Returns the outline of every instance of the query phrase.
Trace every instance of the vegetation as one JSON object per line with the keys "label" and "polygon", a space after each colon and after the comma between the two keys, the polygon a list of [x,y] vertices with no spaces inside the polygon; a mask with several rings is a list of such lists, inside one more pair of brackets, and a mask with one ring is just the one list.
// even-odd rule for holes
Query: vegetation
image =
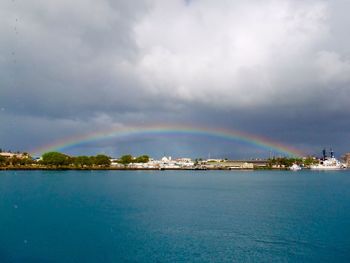
{"label": "vegetation", "polygon": [[23,158],[11,157],[13,158],[9,158],[8,161],[9,164],[15,166],[25,166],[30,165],[34,163],[33,159],[31,157],[27,157]]}
{"label": "vegetation", "polygon": [[6,167],[11,166],[9,167],[18,166],[25,166],[30,165],[34,163],[33,159],[27,154],[23,154],[24,157],[20,158],[15,156],[11,157],[0,156],[0,166],[4,167],[4,166]]}
{"label": "vegetation", "polygon": [[58,166],[69,165],[71,162],[71,158],[67,155],[57,152],[49,152],[44,154],[43,153],[41,163],[45,165],[51,165]]}
{"label": "vegetation", "polygon": [[6,164],[6,158],[2,156],[0,156],[0,165],[2,165]]}
{"label": "vegetation", "polygon": [[[111,161],[109,156],[101,154],[94,156],[70,156],[66,154],[54,151],[50,152],[44,153],[41,157],[39,161],[34,161],[28,153],[23,153],[13,157],[0,156],[0,167],[12,168],[33,169],[37,168],[42,169],[57,169],[55,168],[64,169],[95,169],[110,167],[111,165]],[[149,162],[150,158],[148,155],[143,155],[136,157],[131,156],[133,155],[124,155],[120,157],[118,162],[125,165],[125,166],[131,163],[145,163]]]}
{"label": "vegetation", "polygon": [[136,163],[145,163],[149,162],[149,158],[150,159],[148,155],[141,155],[143,156],[136,157],[134,161]]}
{"label": "vegetation", "polygon": [[302,159],[298,158],[292,158],[282,157],[278,157],[280,158],[276,158],[268,159],[268,166],[271,167],[289,167],[293,165],[294,163],[300,165],[303,163]]}
{"label": "vegetation", "polygon": [[126,165],[133,162],[133,158],[132,155],[124,155],[120,157],[119,162],[121,164]]}
{"label": "vegetation", "polygon": [[91,158],[93,165],[102,166],[110,166],[111,162],[109,157],[105,155],[100,154],[96,156],[92,156]]}
{"label": "vegetation", "polygon": [[72,162],[75,167],[81,167],[79,168],[87,167],[91,167],[93,164],[93,160],[92,162],[91,157],[85,156],[78,156],[76,157],[72,157]]}
{"label": "vegetation", "polygon": [[302,166],[308,167],[313,164],[318,163],[318,160],[317,160],[312,157],[308,157],[303,159],[301,158],[294,158],[281,157],[277,158],[274,158],[268,159],[268,167],[272,168],[274,167],[278,167],[282,168],[285,167],[289,167],[295,164]]}
{"label": "vegetation", "polygon": [[120,157],[119,162],[120,163],[124,165],[127,165],[131,163],[145,163],[149,162],[149,158],[150,159],[148,155],[144,155],[137,157],[133,157],[133,156],[129,154],[130,155],[124,155]]}
{"label": "vegetation", "polygon": [[309,167],[310,165],[317,164],[319,161],[316,159],[312,157],[309,156],[303,160],[305,166]]}
{"label": "vegetation", "polygon": [[105,155],[100,154],[95,156],[79,156],[73,157],[57,152],[49,152],[42,155],[42,159],[40,162],[40,164],[51,166],[61,167],[64,166],[71,166],[79,168],[90,167],[98,166],[99,167],[105,167],[110,166],[111,162],[109,157]]}

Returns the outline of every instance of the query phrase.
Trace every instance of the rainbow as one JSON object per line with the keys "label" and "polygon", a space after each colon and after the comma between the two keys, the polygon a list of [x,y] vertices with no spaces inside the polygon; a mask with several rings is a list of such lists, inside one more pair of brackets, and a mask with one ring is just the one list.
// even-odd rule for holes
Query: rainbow
{"label": "rainbow", "polygon": [[294,148],[272,140],[268,138],[255,135],[231,129],[217,128],[211,128],[187,125],[150,125],[147,126],[120,127],[86,134],[62,139],[46,145],[37,148],[30,151],[33,155],[39,155],[45,152],[52,151],[58,151],[70,147],[83,144],[110,138],[123,137],[129,136],[152,135],[154,136],[168,134],[198,136],[207,136],[216,137],[228,140],[232,140],[247,143],[251,145],[271,151],[282,153],[288,156],[303,156],[304,154],[300,151]]}

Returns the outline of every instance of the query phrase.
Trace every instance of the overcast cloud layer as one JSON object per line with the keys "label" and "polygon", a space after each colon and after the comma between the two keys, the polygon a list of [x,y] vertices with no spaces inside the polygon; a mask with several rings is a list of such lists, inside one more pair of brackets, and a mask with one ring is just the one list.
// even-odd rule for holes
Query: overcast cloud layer
{"label": "overcast cloud layer", "polygon": [[[350,36],[348,32],[350,18],[347,13],[350,8],[350,1],[293,0],[241,1],[178,0],[72,1],[15,1],[5,0],[0,3],[0,148],[7,149],[30,150],[58,139],[105,129],[152,123],[171,123],[230,128],[264,136],[301,149],[307,153],[316,154],[324,147],[333,147],[339,155],[350,150],[350,121],[349,117],[350,93]],[[136,155],[145,152],[155,156],[164,154],[206,156],[210,151],[215,156],[240,158],[266,155],[265,150],[244,144],[224,142],[216,138],[170,137],[153,138],[145,136],[104,141],[69,149],[72,153],[90,153],[103,152],[113,155],[129,152]]]}

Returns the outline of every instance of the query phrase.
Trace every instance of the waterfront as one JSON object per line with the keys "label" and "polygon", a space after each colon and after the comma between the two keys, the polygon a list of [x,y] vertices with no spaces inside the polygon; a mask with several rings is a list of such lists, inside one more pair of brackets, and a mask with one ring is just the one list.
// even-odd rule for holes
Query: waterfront
{"label": "waterfront", "polygon": [[0,262],[211,262],[349,262],[350,256],[350,170],[321,172],[305,170],[300,172],[280,171],[0,171]]}

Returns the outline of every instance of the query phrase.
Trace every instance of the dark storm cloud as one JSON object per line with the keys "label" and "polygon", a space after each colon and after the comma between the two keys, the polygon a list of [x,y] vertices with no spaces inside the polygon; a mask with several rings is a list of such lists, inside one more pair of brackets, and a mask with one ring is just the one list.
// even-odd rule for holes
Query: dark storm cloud
{"label": "dark storm cloud", "polygon": [[23,113],[44,114],[50,116],[68,117],[74,115],[90,114],[96,110],[103,111],[108,110],[112,103],[118,109],[129,108],[125,100],[131,101],[131,95],[137,99],[138,93],[131,94],[130,89],[137,90],[139,85],[128,68],[128,61],[132,60],[136,53],[135,45],[131,38],[132,25],[137,18],[137,4],[131,5],[123,4],[110,6],[107,1],[97,4],[86,5],[82,2],[69,3],[64,1],[55,4],[33,3],[23,6],[19,4],[8,4],[8,12],[13,15],[13,21],[7,21],[7,27],[17,27],[18,34],[8,33],[10,39],[2,49],[6,51],[2,65],[2,77],[3,83],[1,104],[9,111],[18,111]]}
{"label": "dark storm cloud", "polygon": [[[350,123],[347,119],[350,97],[350,54],[347,30],[350,20],[346,12],[350,5],[344,1],[293,1],[289,0],[279,1],[169,1],[147,0],[139,1],[59,1],[53,3],[45,1],[3,2],[0,9],[0,33],[2,37],[0,44],[0,114],[2,125],[0,132],[2,145],[19,149],[30,148],[34,145],[46,144],[56,139],[116,127],[154,123],[180,123],[213,127],[218,126],[246,131],[294,145],[311,153],[331,144],[340,152],[350,151],[349,134]],[[180,153],[207,153],[208,149],[217,147],[217,151],[233,156],[250,154],[247,145],[238,145],[233,152],[231,145],[227,146],[209,138],[205,147],[189,139],[171,143],[164,140],[142,141],[133,138],[137,143],[125,145],[119,149],[134,148],[136,152],[150,151],[149,146],[157,144],[158,149],[165,148]],[[106,143],[100,147],[96,144],[97,149],[107,149]]]}

